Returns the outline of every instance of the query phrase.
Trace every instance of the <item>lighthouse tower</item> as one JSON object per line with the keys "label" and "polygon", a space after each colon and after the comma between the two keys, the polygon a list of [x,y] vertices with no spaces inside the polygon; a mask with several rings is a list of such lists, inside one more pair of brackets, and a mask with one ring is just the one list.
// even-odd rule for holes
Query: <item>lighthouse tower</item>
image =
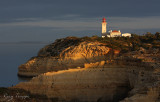
{"label": "lighthouse tower", "polygon": [[102,34],[105,34],[107,31],[107,23],[105,18],[103,18],[102,21]]}

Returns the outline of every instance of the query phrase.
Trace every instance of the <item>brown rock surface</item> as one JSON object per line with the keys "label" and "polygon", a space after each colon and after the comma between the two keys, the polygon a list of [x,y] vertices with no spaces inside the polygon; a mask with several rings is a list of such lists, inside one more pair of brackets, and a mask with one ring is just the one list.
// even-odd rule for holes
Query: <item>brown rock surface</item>
{"label": "brown rock surface", "polygon": [[[136,58],[134,58],[135,54],[129,54],[132,56],[130,56],[126,54],[126,56],[122,56],[117,58],[113,60],[107,60],[94,63],[90,63],[83,65],[86,67],[82,69],[72,69],[55,72],[50,72],[42,74],[37,77],[35,77],[30,81],[21,83],[15,86],[17,88],[21,88],[29,91],[34,94],[46,95],[50,98],[57,98],[62,101],[63,100],[71,101],[76,100],[80,101],[97,102],[97,101],[104,102],[109,101],[113,102],[117,102],[121,100],[121,102],[159,102],[160,94],[159,83],[160,75],[160,71],[159,62],[146,62],[143,60]],[[154,56],[151,53],[150,57]]]}
{"label": "brown rock surface", "polygon": [[97,67],[93,68],[91,66],[87,68],[79,69],[72,69],[55,72],[50,72],[42,74],[37,77],[34,77],[31,81],[27,82],[21,83],[14,87],[21,88],[27,90],[29,90],[31,93],[36,94],[46,95],[50,98],[57,98],[62,101],[62,100],[69,101],[75,100],[84,102],[85,101],[91,102],[104,101],[112,101],[112,100],[116,101],[124,98],[125,94],[129,91],[128,84],[127,71],[125,68],[118,66],[104,66],[103,62],[101,63],[96,63]]}
{"label": "brown rock surface", "polygon": [[151,49],[148,51],[141,48],[140,51],[135,51],[123,54],[121,56],[112,58],[113,55],[119,53],[119,51],[113,50],[107,47],[103,44],[98,42],[94,42],[80,41],[75,38],[67,38],[58,40],[54,43],[42,48],[38,54],[38,56],[31,59],[26,63],[20,66],[18,74],[24,76],[34,76],[39,75],[28,82],[23,82],[13,87],[16,88],[24,89],[34,94],[45,95],[50,98],[57,98],[61,101],[69,101],[108,102],[160,102],[160,55],[159,50],[155,49],[152,51]]}
{"label": "brown rock surface", "polygon": [[23,76],[35,76],[45,72],[62,70],[70,68],[84,67],[84,63],[90,63],[99,61],[104,60],[106,59],[106,55],[110,52],[110,48],[107,47],[101,43],[97,42],[84,42],[86,41],[81,42],[71,38],[64,38],[66,39],[57,40],[56,42],[45,47],[40,50],[37,57],[34,57],[24,64],[20,65],[19,68],[18,75]]}

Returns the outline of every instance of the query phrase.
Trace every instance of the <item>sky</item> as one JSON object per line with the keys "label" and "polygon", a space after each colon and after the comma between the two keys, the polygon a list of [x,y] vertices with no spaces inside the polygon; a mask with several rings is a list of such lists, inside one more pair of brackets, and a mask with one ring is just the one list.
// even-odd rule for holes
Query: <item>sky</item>
{"label": "sky", "polygon": [[45,42],[52,42],[57,39],[69,36],[74,36],[81,37],[86,36],[101,35],[101,26],[102,18],[105,17],[108,23],[107,28],[109,30],[121,30],[122,33],[128,33],[145,34],[146,32],[150,32],[154,34],[156,32],[160,32],[160,12],[159,10],[160,0],[0,0],[0,42],[24,42],[22,41],[36,42],[40,41]]}

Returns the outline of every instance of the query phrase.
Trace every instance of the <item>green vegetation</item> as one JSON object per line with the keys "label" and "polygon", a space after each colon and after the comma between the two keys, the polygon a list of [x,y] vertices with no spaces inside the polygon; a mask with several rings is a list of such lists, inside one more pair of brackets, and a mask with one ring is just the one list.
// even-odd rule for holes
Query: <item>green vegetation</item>
{"label": "green vegetation", "polygon": [[155,33],[157,34],[152,34],[149,32],[148,32],[144,35],[142,35],[132,34],[132,37],[131,38],[127,37],[121,37],[109,38],[107,37],[103,38],[96,36],[89,37],[85,37],[79,38],[83,41],[96,41],[106,44],[106,46],[111,47],[109,48],[120,50],[122,52],[135,51],[140,49],[140,47],[142,47],[146,49],[156,48],[160,48],[160,33],[158,32]]}
{"label": "green vegetation", "polygon": [[107,37],[103,38],[96,36],[88,37],[86,36],[81,38],[75,37],[69,37],[61,39],[57,39],[54,43],[51,44],[46,46],[39,51],[38,55],[39,57],[48,56],[53,56],[55,57],[59,55],[59,53],[70,46],[75,46],[79,45],[79,43],[84,41],[95,42],[95,41],[99,42],[108,47],[116,50],[120,50],[122,54],[123,53],[130,51],[135,51],[140,49],[141,47],[145,49],[158,48],[160,48],[160,33],[158,32],[155,33],[157,34],[152,34],[148,32],[144,35],[140,35],[132,34],[132,37],[121,37],[109,38]]}

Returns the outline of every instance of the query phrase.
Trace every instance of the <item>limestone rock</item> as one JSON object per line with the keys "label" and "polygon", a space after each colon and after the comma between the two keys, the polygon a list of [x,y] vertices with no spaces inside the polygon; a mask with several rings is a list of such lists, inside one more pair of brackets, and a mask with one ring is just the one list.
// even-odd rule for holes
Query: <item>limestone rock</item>
{"label": "limestone rock", "polygon": [[[160,66],[159,61],[158,63],[156,59],[156,63],[152,62],[143,62],[143,61],[133,57],[136,55],[128,56],[127,53],[125,57],[125,55],[113,60],[105,60],[93,63],[86,63],[84,68],[81,68],[65,70],[54,72],[49,72],[45,73],[33,78],[31,81],[27,82],[23,82],[13,87],[27,90],[31,92],[32,94],[36,94],[45,95],[50,98],[58,98],[60,102],[61,101],[74,101],[87,102],[85,101],[92,102],[98,102],[96,101],[104,102],[108,101],[115,102],[119,102],[117,101],[124,102],[159,102],[160,96],[160,81],[159,83],[160,77]],[[152,54],[149,56],[152,57]]]}
{"label": "limestone rock", "polygon": [[33,94],[45,95],[50,98],[57,98],[61,101],[100,102],[119,102],[160,102],[160,55],[158,49],[149,49],[151,50],[142,49],[138,51],[134,51],[126,53],[117,57],[113,56],[116,55],[120,52],[107,47],[103,44],[98,42],[82,41],[76,38],[67,38],[63,39],[58,39],[55,43],[48,45],[40,50],[37,56],[32,58],[26,63],[19,66],[19,70],[18,74],[25,76],[39,76],[32,78],[32,80],[28,82],[23,82],[13,87],[27,90]]}
{"label": "limestone rock", "polygon": [[37,94],[46,95],[50,98],[58,98],[60,102],[61,100],[69,101],[69,102],[74,100],[82,102],[92,102],[103,101],[103,102],[115,100],[113,101],[116,101],[124,98],[125,94],[127,93],[129,89],[128,86],[127,71],[125,68],[118,66],[114,66],[106,68],[102,68],[102,64],[101,67],[95,68],[72,69],[55,72],[49,72],[42,74],[37,77],[34,77],[31,81],[27,82],[24,82],[17,85],[16,88],[21,88],[27,90],[28,90],[33,94]]}
{"label": "limestone rock", "polygon": [[67,38],[65,39],[61,39],[56,41],[56,42],[45,47],[40,50],[37,57],[34,57],[24,64],[20,65],[19,68],[18,75],[23,76],[35,76],[45,72],[54,71],[63,70],[71,68],[75,68],[79,67],[80,68],[84,67],[84,63],[93,63],[99,61],[105,60],[109,54],[109,52],[113,52],[110,49],[101,43],[97,42],[87,42],[85,41],[81,42],[78,40],[71,38]]}

